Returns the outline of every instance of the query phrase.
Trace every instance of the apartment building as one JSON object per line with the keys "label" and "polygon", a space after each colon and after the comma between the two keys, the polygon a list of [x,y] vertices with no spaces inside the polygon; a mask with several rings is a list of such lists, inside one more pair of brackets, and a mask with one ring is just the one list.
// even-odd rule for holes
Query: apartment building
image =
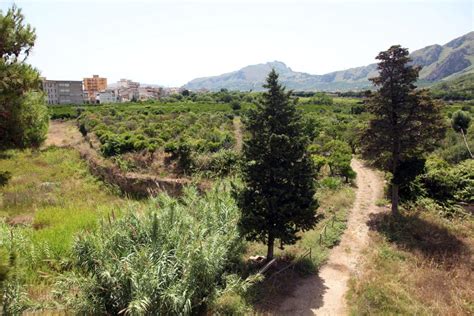
{"label": "apartment building", "polygon": [[88,101],[92,103],[96,103],[96,98],[98,93],[106,90],[107,88],[107,79],[105,78],[100,77],[94,74],[92,78],[84,78],[83,80],[84,90],[87,91],[88,99]]}
{"label": "apartment building", "polygon": [[46,95],[48,104],[83,104],[84,102],[83,96],[82,81],[56,80],[47,80],[46,78],[42,78],[42,88]]}

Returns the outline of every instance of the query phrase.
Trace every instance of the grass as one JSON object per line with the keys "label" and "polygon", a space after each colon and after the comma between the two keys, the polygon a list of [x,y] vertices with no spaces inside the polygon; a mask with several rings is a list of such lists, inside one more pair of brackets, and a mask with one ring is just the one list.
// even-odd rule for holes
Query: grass
{"label": "grass", "polygon": [[364,273],[351,280],[348,300],[354,315],[472,315],[474,311],[474,296],[471,254],[474,247],[474,218],[445,220],[430,210],[411,209],[404,211],[402,218],[396,221],[386,213],[372,220],[373,229],[371,243],[365,255]]}
{"label": "grass", "polygon": [[108,187],[89,174],[86,163],[80,160],[79,154],[73,150],[52,147],[41,151],[9,151],[3,154],[0,160],[0,170],[8,170],[11,174],[11,178],[6,185],[0,188],[0,248],[9,248],[11,240],[10,235],[10,230],[16,242],[15,249],[18,255],[17,263],[27,283],[32,284],[32,292],[35,286],[50,282],[43,276],[57,273],[64,269],[64,264],[70,256],[70,248],[76,233],[82,230],[93,230],[97,225],[99,219],[109,214],[115,209],[129,202],[114,194],[114,190]]}

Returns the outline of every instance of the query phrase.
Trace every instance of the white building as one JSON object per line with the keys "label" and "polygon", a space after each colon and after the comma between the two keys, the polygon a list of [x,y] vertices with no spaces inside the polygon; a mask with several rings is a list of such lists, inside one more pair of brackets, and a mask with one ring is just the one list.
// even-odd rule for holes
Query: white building
{"label": "white building", "polygon": [[111,90],[107,90],[98,93],[96,98],[98,102],[98,103],[102,104],[109,103],[116,103],[118,100],[117,96],[115,92]]}

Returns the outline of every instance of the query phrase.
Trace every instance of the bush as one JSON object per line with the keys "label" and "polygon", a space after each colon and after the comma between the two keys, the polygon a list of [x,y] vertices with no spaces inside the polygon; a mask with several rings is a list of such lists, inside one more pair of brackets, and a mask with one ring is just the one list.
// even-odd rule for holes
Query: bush
{"label": "bush", "polygon": [[424,172],[419,175],[404,188],[402,198],[415,200],[414,199],[425,197],[434,199],[440,203],[450,203],[463,202],[470,203],[474,202],[474,160],[466,160],[456,165],[452,166],[442,159],[433,155],[426,162]]}
{"label": "bush", "polygon": [[171,154],[171,160],[175,160],[177,162],[177,166],[182,172],[186,173],[191,171],[193,164],[193,160],[191,154],[191,147],[188,143],[184,142],[177,143],[171,142],[165,145],[165,152]]}
{"label": "bush", "polygon": [[211,155],[207,155],[203,157],[197,161],[197,168],[201,171],[209,171],[219,176],[226,176],[234,173],[239,170],[240,162],[240,154],[230,149],[225,149]]}
{"label": "bush", "polygon": [[188,315],[204,313],[207,305],[215,301],[220,288],[225,288],[225,272],[231,263],[237,261],[241,253],[242,247],[237,228],[239,212],[228,190],[214,190],[202,197],[193,189],[188,189],[179,201],[164,195],[150,201],[143,211],[132,210],[120,219],[105,225],[95,233],[79,235],[74,245],[73,252],[75,259],[74,265],[81,275],[67,276],[62,282],[63,288],[76,289],[69,292],[70,304],[78,313],[93,314],[101,313],[110,314]]}
{"label": "bush", "polygon": [[326,188],[332,190],[337,190],[342,187],[342,183],[340,179],[341,178],[331,177],[326,177],[319,181],[319,186],[323,188]]}
{"label": "bush", "polygon": [[0,187],[7,185],[9,180],[11,179],[11,173],[8,171],[0,171]]}
{"label": "bush", "polygon": [[325,93],[323,92],[318,92],[314,94],[314,96],[310,99],[310,103],[314,104],[323,105],[332,105],[333,103],[333,99]]}

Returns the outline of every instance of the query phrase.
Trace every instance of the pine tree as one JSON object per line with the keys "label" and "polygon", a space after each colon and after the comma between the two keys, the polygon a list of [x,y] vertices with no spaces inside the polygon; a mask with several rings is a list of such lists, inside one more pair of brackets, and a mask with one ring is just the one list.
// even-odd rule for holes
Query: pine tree
{"label": "pine tree", "polygon": [[404,183],[403,171],[400,167],[403,163],[415,159],[421,159],[428,152],[434,149],[437,141],[444,136],[445,128],[445,123],[440,110],[440,105],[432,100],[425,90],[416,91],[415,83],[418,78],[419,68],[411,65],[408,50],[397,45],[392,47],[386,51],[381,52],[376,58],[381,61],[378,64],[379,77],[371,79],[378,90],[371,96],[367,105],[367,109],[373,116],[363,134],[361,140],[362,151],[365,157],[372,160],[384,169],[392,173],[391,187],[392,195],[392,214],[398,216],[399,185]]}
{"label": "pine tree", "polygon": [[242,212],[242,217],[239,225],[241,230],[248,240],[263,242],[268,246],[267,260],[272,260],[275,240],[279,239],[281,249],[284,245],[293,244],[299,239],[297,232],[312,229],[317,221],[315,214],[318,204],[314,197],[315,193],[314,181],[315,171],[307,150],[308,140],[303,131],[301,116],[290,99],[290,94],[278,83],[278,75],[273,69],[268,76],[267,82],[263,87],[269,90],[264,93],[262,102],[253,110],[249,111],[246,122],[246,127],[251,137],[245,141],[243,153],[244,159],[243,176],[245,187],[238,195],[238,202]]}
{"label": "pine tree", "polygon": [[24,17],[20,9],[14,6],[4,14],[0,10],[0,149],[15,147],[38,147],[45,138],[49,121],[49,117],[44,101],[44,94],[39,92],[40,86],[39,72],[30,65],[25,62],[33,47],[36,37],[34,28],[24,22]]}

